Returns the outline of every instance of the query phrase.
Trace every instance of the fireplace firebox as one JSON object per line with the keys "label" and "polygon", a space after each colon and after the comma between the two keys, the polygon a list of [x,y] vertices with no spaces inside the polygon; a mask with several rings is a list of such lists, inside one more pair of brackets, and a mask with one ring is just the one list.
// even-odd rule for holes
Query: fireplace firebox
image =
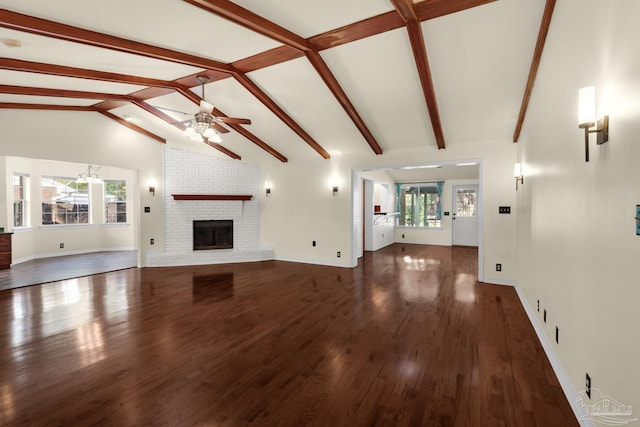
{"label": "fireplace firebox", "polygon": [[233,249],[233,220],[197,220],[193,222],[193,250]]}

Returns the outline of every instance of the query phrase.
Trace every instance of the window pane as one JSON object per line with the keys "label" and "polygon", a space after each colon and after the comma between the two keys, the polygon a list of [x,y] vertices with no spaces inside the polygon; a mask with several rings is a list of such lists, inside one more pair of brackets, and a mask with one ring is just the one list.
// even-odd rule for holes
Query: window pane
{"label": "window pane", "polygon": [[456,215],[465,217],[472,217],[477,215],[476,208],[476,189],[458,189],[456,196]]}
{"label": "window pane", "polygon": [[421,227],[441,227],[441,222],[438,217],[438,213],[440,209],[440,199],[436,183],[422,183],[420,184],[400,184],[400,193],[399,197],[400,213],[398,220],[398,225]]}
{"label": "window pane", "polygon": [[84,183],[77,183],[74,178],[60,177],[42,177],[42,221],[43,225],[59,224],[89,224],[89,203],[88,184]]}
{"label": "window pane", "polygon": [[126,181],[120,181],[122,180],[114,181],[110,180],[105,182],[105,223],[126,223]]}
{"label": "window pane", "polygon": [[26,176],[22,175],[13,175],[13,207],[14,221],[13,223],[14,227],[22,227],[26,226],[25,221],[25,188]]}

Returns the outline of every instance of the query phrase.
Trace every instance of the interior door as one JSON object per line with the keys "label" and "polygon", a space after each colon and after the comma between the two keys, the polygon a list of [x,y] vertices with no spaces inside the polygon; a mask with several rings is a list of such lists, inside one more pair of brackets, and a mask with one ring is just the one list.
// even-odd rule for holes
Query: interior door
{"label": "interior door", "polygon": [[456,185],[452,186],[452,199],[453,203],[452,212],[452,244],[462,246],[478,246],[479,237],[478,236],[478,206],[479,197],[477,184],[469,185]]}

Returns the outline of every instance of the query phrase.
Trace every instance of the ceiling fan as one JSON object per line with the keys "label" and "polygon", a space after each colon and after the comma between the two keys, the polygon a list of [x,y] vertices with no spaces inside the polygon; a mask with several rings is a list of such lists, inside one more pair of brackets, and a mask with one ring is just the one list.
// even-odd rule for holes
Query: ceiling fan
{"label": "ceiling fan", "polygon": [[[227,129],[220,125],[221,123],[250,125],[251,121],[249,119],[218,116],[213,115],[214,105],[205,100],[205,84],[209,83],[210,79],[205,76],[197,76],[196,79],[202,87],[202,99],[200,102],[200,111],[191,119],[186,120],[174,123],[175,124],[181,123],[186,125],[185,134],[193,140],[203,142],[209,141],[218,143],[222,141],[220,133],[229,133]],[[187,115],[188,113],[173,110],[169,110]]]}

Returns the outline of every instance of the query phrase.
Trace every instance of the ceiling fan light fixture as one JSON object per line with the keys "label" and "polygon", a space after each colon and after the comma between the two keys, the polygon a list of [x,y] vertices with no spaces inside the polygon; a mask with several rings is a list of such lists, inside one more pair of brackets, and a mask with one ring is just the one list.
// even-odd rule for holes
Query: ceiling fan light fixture
{"label": "ceiling fan light fixture", "polygon": [[209,139],[211,142],[218,143],[222,142],[222,138],[214,129],[213,134]]}
{"label": "ceiling fan light fixture", "polygon": [[214,136],[214,134],[216,134],[215,130],[212,128],[207,128],[203,133],[203,137],[208,138],[210,138]]}
{"label": "ceiling fan light fixture", "polygon": [[195,135],[196,135],[196,130],[191,126],[189,126],[185,129],[184,134],[187,136],[191,137]]}
{"label": "ceiling fan light fixture", "polygon": [[204,142],[204,140],[202,136],[199,134],[197,133],[190,137],[191,140],[198,142]]}

